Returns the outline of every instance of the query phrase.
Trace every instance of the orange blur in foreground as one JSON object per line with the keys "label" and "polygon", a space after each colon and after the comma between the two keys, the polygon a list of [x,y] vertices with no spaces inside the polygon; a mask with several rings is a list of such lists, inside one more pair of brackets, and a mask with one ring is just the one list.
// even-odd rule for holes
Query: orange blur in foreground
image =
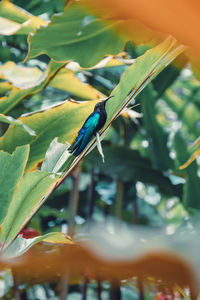
{"label": "orange blur in foreground", "polygon": [[149,277],[148,276],[161,279],[165,282],[172,286],[175,282],[181,286],[189,286],[193,295],[197,296],[197,287],[195,275],[192,269],[187,262],[174,252],[149,252],[148,254],[127,260],[117,260],[111,261],[105,258],[99,256],[92,252],[89,245],[81,244],[65,245],[57,245],[55,246],[42,244],[33,246],[31,249],[21,256],[7,260],[8,261],[0,259],[0,265],[1,269],[6,267],[11,268],[18,283],[22,283],[26,282],[33,283],[38,283],[59,280],[60,277],[66,274],[70,273],[70,281],[73,281],[73,278],[81,278],[85,273],[94,274],[99,278],[107,280],[120,280],[138,276],[141,278]]}
{"label": "orange blur in foreground", "polygon": [[[80,2],[92,9],[98,14],[106,18],[111,18],[123,20],[133,20],[142,22],[142,26],[146,25],[151,30],[156,30],[159,37],[160,32],[173,35],[179,42],[191,47],[196,54],[200,57],[200,41],[199,37],[200,19],[200,0],[126,0],[121,1],[117,0],[81,0]],[[130,29],[127,22],[127,32],[130,37]]]}

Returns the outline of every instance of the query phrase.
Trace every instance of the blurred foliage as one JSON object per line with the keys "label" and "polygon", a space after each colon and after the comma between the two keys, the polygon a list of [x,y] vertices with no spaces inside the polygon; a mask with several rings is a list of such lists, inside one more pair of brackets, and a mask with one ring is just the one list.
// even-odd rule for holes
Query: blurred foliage
{"label": "blurred foliage", "polygon": [[[105,164],[103,164],[96,149],[87,155],[80,167],[81,172],[78,178],[75,170],[50,197],[43,206],[29,222],[29,226],[34,228],[45,234],[57,231],[67,232],[71,225],[70,220],[72,213],[71,202],[77,185],[77,209],[74,213],[74,224],[76,228],[80,228],[89,221],[104,222],[112,215],[130,224],[140,224],[153,228],[165,228],[167,234],[172,234],[184,226],[192,226],[192,217],[199,215],[200,201],[200,173],[198,156],[192,163],[182,170],[178,168],[187,162],[194,152],[200,150],[192,146],[200,134],[200,83],[194,76],[189,66],[185,66],[185,61],[182,57],[180,69],[174,64],[167,67],[154,79],[136,99],[133,104],[138,104],[127,112],[123,112],[112,124],[103,142],[103,148],[105,156]],[[1,113],[10,113],[6,120],[4,116],[0,119],[1,125],[1,135],[5,137],[9,132],[4,135],[8,127],[8,123],[18,126],[15,132],[10,134],[9,140],[11,145],[17,137],[16,132],[24,132],[20,136],[20,145],[34,140],[37,160],[42,161],[40,151],[46,152],[49,143],[59,131],[65,133],[69,120],[61,122],[55,114],[55,123],[49,125],[49,120],[39,113],[40,121],[42,128],[39,142],[29,132],[25,123],[15,123],[17,118],[26,113],[32,113],[60,103],[69,97],[79,101],[88,99],[96,100],[110,94],[117,85],[123,73],[135,58],[143,54],[149,47],[145,45],[136,46],[130,42],[125,45],[123,40],[116,36],[116,49],[106,49],[104,54],[96,52],[97,58],[89,52],[83,59],[83,66],[90,56],[89,68],[106,54],[115,54],[124,49],[118,56],[112,56],[112,61],[99,67],[85,69],[80,67],[69,69],[62,68],[64,63],[49,62],[49,57],[44,53],[21,64],[28,52],[27,34],[14,34],[0,36],[1,47],[0,52],[0,105]],[[63,13],[65,0],[43,1],[35,0],[29,1],[16,0],[12,2],[45,21],[49,21],[53,13]],[[59,287],[54,283],[47,283],[31,286],[21,287],[22,294],[26,294],[28,299],[58,299]],[[21,148],[12,155],[2,152],[1,160],[5,170],[9,168],[13,176],[8,180],[1,175],[1,183],[5,181],[10,200],[13,196],[14,189],[9,191],[10,180],[16,185],[22,171],[12,164]],[[127,281],[122,283],[121,290],[122,299],[136,299],[141,291],[135,278],[131,283]],[[3,75],[2,68],[6,62],[13,62],[19,67],[26,66],[29,73],[20,75],[19,70],[13,80]],[[5,272],[1,276],[1,281],[6,283],[2,295],[7,299],[12,296],[12,282],[10,274]],[[87,299],[98,299],[98,287],[95,280],[91,279],[87,286]],[[69,300],[80,299],[81,291],[80,286],[77,282],[69,288]],[[159,289],[145,283],[146,290],[145,294],[148,299],[154,299]],[[108,299],[110,291],[110,283],[105,281],[100,286],[103,299]],[[20,85],[20,79],[22,75],[28,78],[28,84],[38,83],[25,89]],[[9,149],[9,143],[1,144],[1,149],[12,152],[15,147]],[[46,76],[45,82],[38,82],[41,76]],[[62,83],[70,79],[70,88]],[[17,23],[22,24],[24,20],[14,18]],[[8,202],[5,202],[4,211],[8,211]],[[43,131],[44,127],[49,130],[48,135]],[[37,73],[35,77],[32,71],[33,66]],[[96,45],[92,45],[91,52],[95,50]],[[86,114],[90,104],[84,108]],[[23,169],[26,164],[25,151]],[[0,211],[0,218],[6,212]],[[55,75],[54,79],[48,84],[50,79]],[[48,141],[42,150],[46,138]],[[2,188],[1,195],[6,192]],[[5,97],[10,101],[4,102]],[[12,66],[8,65],[8,72]],[[27,173],[26,178],[32,175]],[[72,58],[67,56],[66,60]],[[5,154],[7,158],[5,163]]]}

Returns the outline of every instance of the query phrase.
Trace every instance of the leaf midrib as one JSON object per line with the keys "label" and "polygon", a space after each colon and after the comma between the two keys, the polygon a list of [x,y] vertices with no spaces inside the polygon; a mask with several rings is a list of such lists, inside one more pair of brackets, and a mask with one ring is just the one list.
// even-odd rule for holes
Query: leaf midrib
{"label": "leaf midrib", "polygon": [[[67,46],[80,43],[81,42],[83,42],[88,41],[88,40],[98,36],[99,35],[105,32],[119,24],[123,22],[121,21],[117,21],[115,24],[109,25],[102,28],[98,30],[93,33],[91,33],[86,35],[82,34],[84,35],[81,37],[79,35],[78,39],[76,39],[68,41],[63,42],[63,41],[59,43],[57,41],[56,46],[51,46],[48,48],[57,48],[59,46]],[[34,48],[34,50],[37,50],[37,48]]]}

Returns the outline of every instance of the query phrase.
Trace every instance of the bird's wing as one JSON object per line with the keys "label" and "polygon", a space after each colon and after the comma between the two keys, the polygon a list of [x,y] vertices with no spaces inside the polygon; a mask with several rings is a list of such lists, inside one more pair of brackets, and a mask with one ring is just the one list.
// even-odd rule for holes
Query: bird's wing
{"label": "bird's wing", "polygon": [[72,144],[69,149],[70,152],[73,152],[78,146],[83,137],[84,132],[83,127],[78,133],[78,135]]}
{"label": "bird's wing", "polygon": [[97,114],[96,112],[92,114],[91,114],[85,122],[82,128],[79,130],[78,135],[76,139],[70,148],[71,152],[73,152],[74,156],[78,156],[84,149],[91,139],[94,132],[96,128],[99,121],[100,116],[98,112]]}

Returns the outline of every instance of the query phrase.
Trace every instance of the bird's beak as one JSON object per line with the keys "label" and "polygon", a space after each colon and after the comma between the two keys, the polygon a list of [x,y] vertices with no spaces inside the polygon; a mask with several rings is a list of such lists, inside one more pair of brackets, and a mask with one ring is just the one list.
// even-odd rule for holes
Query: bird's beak
{"label": "bird's beak", "polygon": [[110,96],[105,100],[103,102],[105,103],[111,98],[115,96],[112,96],[114,95]]}

